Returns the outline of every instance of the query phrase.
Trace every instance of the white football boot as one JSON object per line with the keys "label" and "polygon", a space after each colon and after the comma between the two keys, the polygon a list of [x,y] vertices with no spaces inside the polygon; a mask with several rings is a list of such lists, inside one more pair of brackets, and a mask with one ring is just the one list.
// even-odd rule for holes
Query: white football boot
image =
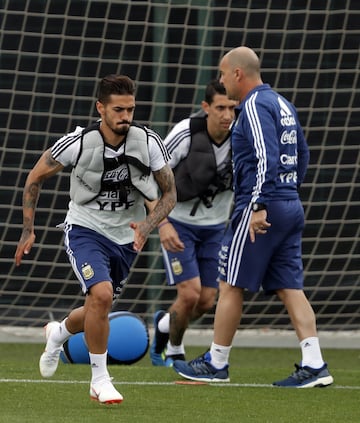
{"label": "white football boot", "polygon": [[45,350],[41,356],[39,362],[39,367],[41,375],[45,378],[49,378],[53,376],[57,369],[61,352],[63,349],[61,345],[59,348],[53,349],[49,349],[49,338],[52,330],[59,327],[60,323],[56,321],[53,321],[48,323],[45,327],[45,335],[47,342]]}
{"label": "white football boot", "polygon": [[95,383],[90,383],[90,395],[91,399],[97,401],[102,404],[115,404],[123,402],[123,396],[116,390],[111,381],[111,378],[107,378]]}

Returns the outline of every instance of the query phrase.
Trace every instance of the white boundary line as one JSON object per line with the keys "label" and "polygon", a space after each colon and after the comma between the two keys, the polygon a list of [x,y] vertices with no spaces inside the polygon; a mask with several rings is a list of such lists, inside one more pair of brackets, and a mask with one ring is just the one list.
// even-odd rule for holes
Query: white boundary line
{"label": "white boundary line", "polygon": [[[0,383],[39,383],[62,384],[89,384],[89,381],[56,380],[32,379],[19,379],[1,378]],[[282,389],[273,386],[269,384],[231,383],[224,383],[214,382],[205,384],[209,386],[216,387],[255,388],[263,388]],[[112,383],[115,385],[127,385],[150,386],[195,386],[193,385],[180,385],[175,382],[139,381],[123,381],[119,382],[113,381]],[[356,390],[360,390],[360,386],[344,386],[335,384],[326,389],[339,389]],[[203,384],[198,386],[204,386]]]}

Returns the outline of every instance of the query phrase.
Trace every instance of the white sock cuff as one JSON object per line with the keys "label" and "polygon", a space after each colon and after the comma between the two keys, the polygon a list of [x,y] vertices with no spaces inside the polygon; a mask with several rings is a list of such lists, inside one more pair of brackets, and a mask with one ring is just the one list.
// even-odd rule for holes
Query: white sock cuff
{"label": "white sock cuff", "polygon": [[63,345],[68,338],[72,335],[66,328],[65,324],[65,320],[63,320],[57,328],[51,331],[51,334],[47,342],[47,349],[51,349],[50,350],[58,348]]}
{"label": "white sock cuff", "polygon": [[98,361],[103,362],[103,360],[107,360],[107,351],[104,353],[98,354],[89,352],[89,355],[91,363],[97,363]]}
{"label": "white sock cuff", "polygon": [[106,379],[110,376],[109,375],[107,368],[107,350],[106,352],[101,354],[97,354],[89,352],[90,363],[91,367],[92,379],[92,383],[95,383],[101,380]]}
{"label": "white sock cuff", "polygon": [[301,348],[302,348],[306,346],[306,344],[308,344],[312,346],[319,346],[319,338],[317,337],[310,337],[303,339],[300,343]]}
{"label": "white sock cuff", "polygon": [[73,333],[69,332],[69,331],[66,326],[66,322],[67,318],[64,319],[64,320],[60,322],[60,326],[62,331],[63,336],[67,338],[66,339],[73,335]]}
{"label": "white sock cuff", "polygon": [[224,346],[216,344],[213,341],[210,348],[211,364],[216,368],[220,369],[222,368],[229,363],[229,357],[231,349],[231,346]]}
{"label": "white sock cuff", "polygon": [[169,341],[167,344],[166,355],[175,355],[184,354],[185,356],[185,349],[183,343],[177,346],[178,345],[172,345]]}
{"label": "white sock cuff", "polygon": [[170,327],[170,313],[167,312],[159,321],[158,324],[158,328],[160,332],[165,333],[169,333]]}
{"label": "white sock cuff", "polygon": [[306,366],[317,369],[321,368],[324,364],[320,347],[319,342],[319,337],[310,337],[303,339],[300,343],[302,354],[302,358],[301,365]]}

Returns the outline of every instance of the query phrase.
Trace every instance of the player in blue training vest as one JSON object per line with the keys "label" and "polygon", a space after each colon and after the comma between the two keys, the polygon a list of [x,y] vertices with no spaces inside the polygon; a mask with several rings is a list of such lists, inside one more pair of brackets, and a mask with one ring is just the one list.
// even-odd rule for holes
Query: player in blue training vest
{"label": "player in blue training vest", "polygon": [[317,334],[315,314],[303,291],[303,269],[301,253],[301,242],[304,225],[304,211],[297,191],[304,179],[309,158],[309,151],[294,106],[261,80],[259,59],[254,51],[246,47],[239,47],[226,54],[220,62],[220,78],[230,99],[239,100],[232,132],[232,147],[233,153],[235,204],[231,222],[223,240],[219,262],[220,293],[215,315],[213,341],[209,352],[190,362],[174,361],[174,369],[185,378],[204,381],[229,381],[228,365],[232,341],[242,316],[244,290],[256,292],[262,288],[266,294],[276,294],[285,306],[300,343],[303,358],[294,372],[286,379],[274,382],[274,386],[299,387],[329,386],[333,380],[322,357]]}

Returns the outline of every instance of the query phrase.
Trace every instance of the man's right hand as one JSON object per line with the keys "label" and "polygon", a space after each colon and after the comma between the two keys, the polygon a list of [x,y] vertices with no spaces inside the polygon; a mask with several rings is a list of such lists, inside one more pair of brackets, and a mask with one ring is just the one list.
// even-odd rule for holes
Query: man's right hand
{"label": "man's right hand", "polygon": [[162,224],[159,228],[159,233],[160,241],[163,246],[167,251],[174,252],[179,252],[184,250],[185,246],[183,242],[180,239],[177,232],[174,227],[170,222],[166,222],[166,224]]}
{"label": "man's right hand", "polygon": [[15,257],[15,263],[18,267],[21,263],[23,256],[29,254],[33,245],[35,241],[35,233],[24,229],[23,231],[16,250]]}

